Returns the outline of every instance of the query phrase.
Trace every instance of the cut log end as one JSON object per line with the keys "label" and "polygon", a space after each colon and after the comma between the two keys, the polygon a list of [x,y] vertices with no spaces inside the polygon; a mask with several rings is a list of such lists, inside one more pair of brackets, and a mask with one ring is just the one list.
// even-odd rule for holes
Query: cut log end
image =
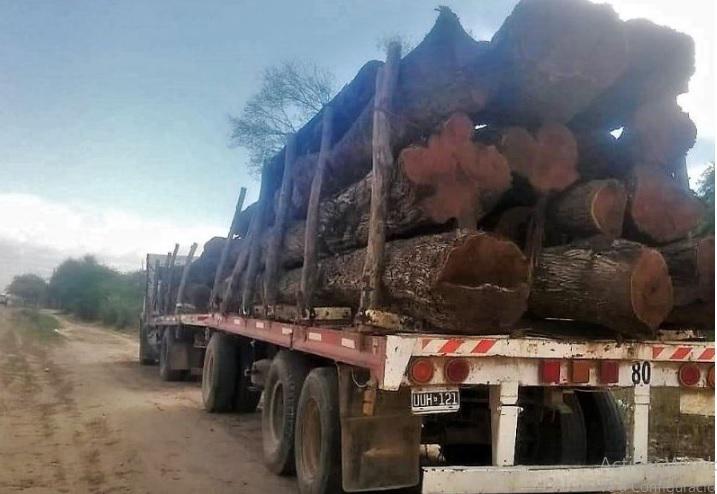
{"label": "cut log end", "polygon": [[558,124],[545,124],[538,129],[535,138],[524,129],[516,127],[506,129],[501,140],[501,151],[506,157],[512,171],[528,179],[533,188],[540,193],[544,193],[564,190],[580,178],[577,170],[578,154],[577,142],[571,131],[565,126]]}
{"label": "cut log end", "polygon": [[438,134],[434,134],[430,137],[426,146],[411,146],[401,151],[400,160],[402,170],[409,181],[428,190],[420,206],[427,216],[437,223],[443,223],[453,218],[474,228],[476,221],[486,213],[511,184],[510,170],[505,159],[494,147],[475,143],[471,139],[473,132],[473,122],[466,114],[456,113],[445,122]]}
{"label": "cut log end", "polygon": [[600,232],[611,237],[618,237],[622,234],[624,216],[627,199],[626,193],[624,188],[619,182],[607,179],[593,197],[590,210],[594,223]]}
{"label": "cut log end", "polygon": [[645,248],[641,253],[633,268],[630,279],[630,289],[632,304],[635,316],[647,326],[653,329],[657,328],[672,310],[673,289],[666,262],[661,254],[657,250]]}
{"label": "cut log end", "polygon": [[509,288],[513,288],[527,280],[528,268],[526,258],[516,244],[508,240],[492,235],[483,233],[475,235],[468,236],[449,253],[438,279],[437,284],[445,283],[476,287],[486,284],[491,284]]}
{"label": "cut log end", "polygon": [[644,166],[635,166],[631,194],[630,215],[635,227],[639,233],[658,243],[668,243],[683,238],[700,223],[704,212],[704,207],[700,200],[689,192],[684,190],[675,182],[667,176],[650,167]]}
{"label": "cut log end", "polygon": [[492,324],[502,327],[513,325],[526,310],[528,294],[528,262],[518,246],[513,242],[493,235],[481,233],[467,237],[449,253],[436,283],[436,290],[459,312],[468,324]]}

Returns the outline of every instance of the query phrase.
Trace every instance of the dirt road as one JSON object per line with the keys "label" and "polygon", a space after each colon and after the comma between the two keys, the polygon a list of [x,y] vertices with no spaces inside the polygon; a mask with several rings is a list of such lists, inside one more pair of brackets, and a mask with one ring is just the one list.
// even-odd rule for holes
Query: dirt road
{"label": "dirt road", "polygon": [[48,337],[24,330],[13,323],[10,309],[0,308],[0,493],[208,493],[296,493],[294,479],[276,477],[266,471],[261,461],[261,441],[258,415],[210,415],[202,411],[199,384],[195,382],[181,383],[164,383],[159,380],[156,367],[140,367],[136,362],[137,342],[132,337],[95,326],[64,321],[58,335]]}

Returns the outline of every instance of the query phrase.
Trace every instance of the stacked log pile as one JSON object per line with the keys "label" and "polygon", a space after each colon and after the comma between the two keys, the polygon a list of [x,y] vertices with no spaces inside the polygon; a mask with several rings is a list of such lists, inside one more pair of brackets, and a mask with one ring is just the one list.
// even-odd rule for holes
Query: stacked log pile
{"label": "stacked log pile", "polygon": [[649,337],[663,324],[711,325],[714,314],[714,239],[690,237],[702,219],[703,207],[686,182],[685,155],[695,141],[695,125],[676,103],[695,67],[691,38],[647,21],[621,21],[611,7],[580,0],[522,0],[490,42],[472,40],[451,10],[441,7],[435,26],[417,47],[401,58],[399,46],[391,46],[385,63],[372,61],[264,167],[260,199],[237,216],[228,265],[216,277],[218,245],[227,239],[212,239],[190,271],[190,280],[211,290],[215,278],[221,282],[221,310],[246,311],[259,304],[270,317],[276,304],[296,305],[309,316],[315,306],[350,306],[360,321],[366,308],[384,310],[409,318],[415,330],[467,333],[510,331],[532,318],[566,320],[598,325],[632,337]]}

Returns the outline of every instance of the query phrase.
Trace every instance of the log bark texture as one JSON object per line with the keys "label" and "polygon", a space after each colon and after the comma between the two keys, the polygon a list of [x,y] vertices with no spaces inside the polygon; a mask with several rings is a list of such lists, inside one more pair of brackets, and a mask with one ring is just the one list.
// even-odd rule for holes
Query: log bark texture
{"label": "log bark texture", "polygon": [[529,304],[531,313],[541,318],[571,319],[580,322],[598,324],[630,336],[652,336],[658,327],[665,319],[673,307],[673,290],[666,262],[657,250],[647,248],[638,243],[622,240],[594,239],[590,241],[543,249],[535,269]]}
{"label": "log bark texture", "polygon": [[673,280],[675,308],[687,306],[696,303],[704,303],[713,304],[715,291],[714,278],[715,263],[714,236],[688,239],[664,246],[660,250],[667,263],[670,275]]}
{"label": "log bark texture", "polygon": [[[388,239],[414,234],[422,229],[439,227],[454,218],[474,227],[478,221],[490,212],[511,184],[511,175],[506,160],[494,147],[472,142],[471,137],[473,124],[466,114],[452,115],[444,124],[439,133],[432,135],[426,146],[416,145],[403,149],[394,172],[388,194],[389,207],[384,220],[386,235]],[[319,240],[317,244],[319,256],[340,254],[367,245],[372,174],[368,175],[341,193],[320,202],[318,220]],[[299,221],[291,224],[285,235],[283,257],[286,266],[294,266],[302,262],[305,222]]]}
{"label": "log bark texture", "polygon": [[[391,121],[393,139],[391,144],[394,155],[407,145],[432,131],[451,114],[459,111],[474,114],[482,110],[489,95],[492,78],[483,61],[488,49],[488,42],[476,42],[463,29],[456,15],[447,8],[441,8],[435,25],[422,42],[401,60]],[[323,197],[330,196],[364,177],[371,170],[373,109],[370,103],[363,110],[346,133],[337,136],[337,140],[333,145],[323,190]],[[304,218],[314,171],[318,158],[317,153],[300,157],[296,164],[295,185],[292,210],[296,219]]]}
{"label": "log bark texture", "polygon": [[585,130],[575,134],[578,150],[578,172],[582,180],[589,181],[599,179],[617,178],[624,179],[629,173],[630,169],[628,161],[624,158],[624,154],[621,150],[617,140],[610,132],[602,130]]}
{"label": "log bark texture", "polygon": [[699,225],[704,213],[704,204],[691,192],[682,188],[675,180],[660,170],[650,166],[638,165],[633,170],[632,175],[628,182],[629,200],[628,208],[630,229],[626,232],[632,237],[638,240],[645,240],[659,244],[667,243],[682,239]]}
{"label": "log bark texture", "polygon": [[606,131],[624,126],[629,119],[642,104],[668,96],[675,96],[687,91],[689,81],[695,70],[695,59],[694,42],[691,36],[654,23],[645,19],[632,19],[623,23],[627,44],[627,62],[626,69],[614,84],[592,101],[589,107],[572,121],[571,127],[585,129],[600,129]]}
{"label": "log bark texture", "polygon": [[609,179],[592,181],[577,185],[567,191],[555,200],[551,206],[548,215],[553,227],[561,231],[577,237],[587,237],[595,235],[603,235],[614,238],[621,236],[626,205],[627,197],[624,186],[618,181]]}
{"label": "log bark texture", "polygon": [[491,43],[491,56],[495,63],[495,70],[502,74],[499,92],[487,109],[496,119],[505,122],[533,125],[551,121],[565,123],[589,106],[592,101],[615,82],[626,68],[627,48],[623,24],[610,6],[570,0],[525,0],[520,2],[493,37]]}
{"label": "log bark texture", "polygon": [[[381,280],[386,289],[386,306],[387,310],[411,317],[428,330],[432,328],[457,333],[471,333],[488,332],[514,324],[525,311],[528,292],[526,281],[528,273],[527,261],[515,244],[487,233],[477,233],[458,238],[452,232],[387,242],[385,253],[385,269]],[[358,307],[365,250],[361,249],[347,254],[326,259],[321,262],[319,280],[315,295],[317,304]],[[293,305],[300,280],[301,269],[287,271],[280,281],[279,290],[281,301]]]}
{"label": "log bark texture", "polygon": [[690,148],[695,144],[697,129],[687,113],[681,110],[674,96],[648,102],[639,107],[626,124],[625,128],[619,139],[619,143],[624,149],[631,162],[663,168],[674,175],[682,159]]}

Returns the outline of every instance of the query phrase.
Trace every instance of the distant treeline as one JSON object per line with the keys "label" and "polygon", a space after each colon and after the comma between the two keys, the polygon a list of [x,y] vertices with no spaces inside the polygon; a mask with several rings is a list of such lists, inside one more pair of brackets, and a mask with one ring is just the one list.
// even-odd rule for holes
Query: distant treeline
{"label": "distant treeline", "polygon": [[89,255],[79,259],[67,259],[56,268],[48,283],[36,275],[28,274],[16,276],[7,288],[7,292],[17,296],[30,305],[41,305],[59,309],[88,321],[100,321],[105,324],[123,328],[136,324],[142,309],[144,282],[144,271],[121,273],[97,262],[94,257]]}

